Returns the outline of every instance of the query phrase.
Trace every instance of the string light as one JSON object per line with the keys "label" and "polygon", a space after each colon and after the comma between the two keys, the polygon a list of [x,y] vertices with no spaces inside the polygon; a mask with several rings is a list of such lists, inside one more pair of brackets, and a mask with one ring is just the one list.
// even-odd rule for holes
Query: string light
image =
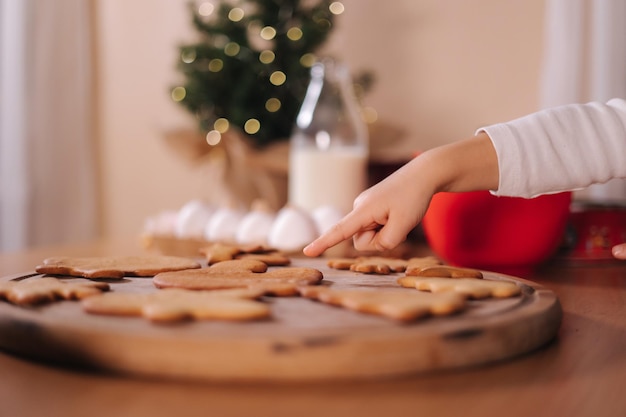
{"label": "string light", "polygon": [[301,56],[299,61],[302,66],[308,68],[312,67],[313,65],[317,60],[316,56],[311,53],[307,53]]}
{"label": "string light", "polygon": [[210,16],[213,12],[214,10],[214,6],[212,3],[208,2],[204,2],[199,6],[198,11],[198,12],[201,16],[206,17]]}
{"label": "string light", "polygon": [[214,123],[214,129],[220,133],[224,133],[228,130],[230,125],[229,121],[225,118],[218,118]]}
{"label": "string light", "polygon": [[278,111],[282,105],[280,100],[276,98],[271,98],[266,101],[265,107],[267,111],[272,113]]}
{"label": "string light", "polygon": [[223,61],[220,59],[212,59],[209,63],[208,67],[209,71],[214,72],[218,72],[222,70],[223,68]]}
{"label": "string light", "polygon": [[314,14],[312,18],[313,21],[323,30],[329,30],[332,26],[331,22],[327,19],[326,14],[319,12],[315,14]]}
{"label": "string light", "polygon": [[252,118],[248,120],[245,122],[244,127],[245,132],[252,135],[253,134],[257,133],[260,129],[260,122],[256,119]]}
{"label": "string light", "polygon": [[[194,28],[200,32],[200,39],[180,47],[177,67],[188,80],[170,89],[171,100],[177,101],[194,114],[205,135],[207,146],[216,146],[235,128],[250,136],[255,143],[266,144],[287,137],[292,126],[291,110],[299,104],[291,91],[306,83],[308,70],[319,58],[312,53],[312,48],[318,41],[326,38],[334,23],[335,16],[344,12],[343,0],[311,0],[310,3],[319,3],[318,7],[310,7],[308,0],[300,7],[294,5],[293,13],[275,15],[277,10],[273,2],[256,2],[252,0],[193,0],[196,6],[191,10],[194,20]],[[227,94],[201,94],[205,87],[212,90],[248,88],[260,101],[249,102],[247,93],[234,96]],[[370,119],[376,112],[363,110],[362,117]],[[242,120],[239,115],[243,112],[249,115]],[[224,147],[218,146],[213,150],[221,152]],[[263,74],[263,82],[259,82],[259,74]]]}
{"label": "string light", "polygon": [[342,14],[345,10],[345,9],[344,5],[340,2],[334,2],[330,4],[329,7],[330,12],[334,14],[334,15],[338,15]]}
{"label": "string light", "polygon": [[171,96],[174,101],[179,102],[181,101],[185,98],[186,94],[186,89],[183,87],[179,86],[172,89]]}
{"label": "string light", "polygon": [[240,45],[235,42],[229,42],[224,48],[224,53],[227,55],[232,57],[237,55],[238,54],[240,50]]}
{"label": "string light", "polygon": [[276,31],[273,27],[269,26],[265,26],[260,32],[260,36],[265,40],[272,40],[276,35]]}
{"label": "string light", "polygon": [[286,79],[286,75],[281,71],[274,71],[270,76],[270,82],[274,85],[279,86],[285,83]]}
{"label": "string light", "polygon": [[206,141],[208,145],[214,146],[220,143],[221,139],[221,133],[216,130],[212,130],[207,133],[206,137]]}
{"label": "string light", "polygon": [[260,62],[265,63],[263,64],[268,64],[274,61],[275,57],[275,55],[273,51],[269,50],[265,50],[260,53],[259,58]]}
{"label": "string light", "polygon": [[318,19],[320,20],[316,21],[317,25],[322,29],[328,30],[332,26],[331,23],[328,19]]}
{"label": "string light", "polygon": [[238,22],[242,20],[245,14],[242,8],[234,8],[232,9],[231,9],[228,15],[229,19],[234,22]]}
{"label": "string light", "polygon": [[181,53],[181,60],[185,63],[189,64],[195,61],[196,57],[196,51],[193,49],[188,49],[190,50],[186,50]]}
{"label": "string light", "polygon": [[287,36],[290,40],[295,41],[299,40],[302,38],[303,34],[302,30],[300,28],[296,27],[291,27],[287,32]]}

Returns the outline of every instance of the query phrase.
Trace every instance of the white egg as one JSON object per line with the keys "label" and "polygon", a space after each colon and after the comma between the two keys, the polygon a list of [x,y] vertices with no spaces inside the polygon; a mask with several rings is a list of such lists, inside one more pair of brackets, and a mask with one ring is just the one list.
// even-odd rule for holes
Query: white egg
{"label": "white egg", "polygon": [[254,210],[247,213],[242,219],[238,227],[236,235],[236,242],[243,244],[255,244],[268,245],[268,237],[276,216],[274,213],[262,210]]}
{"label": "white egg", "polygon": [[214,208],[207,204],[199,200],[192,200],[186,204],[179,210],[175,225],[175,235],[179,238],[203,238],[204,230],[214,211]]}
{"label": "white egg", "polygon": [[171,236],[175,234],[175,226],[179,212],[172,210],[164,211],[148,218],[144,224],[144,233],[155,236]]}
{"label": "white egg", "polygon": [[280,210],[276,216],[268,237],[268,242],[270,246],[286,252],[292,252],[300,250],[312,241],[318,236],[315,223],[309,213],[299,208],[288,205]]}
{"label": "white egg", "polygon": [[212,242],[227,242],[232,243],[236,242],[236,236],[239,225],[245,213],[241,210],[228,207],[229,208],[220,208],[214,213],[204,230],[204,238]]}
{"label": "white egg", "polygon": [[175,210],[169,210],[159,214],[156,223],[156,233],[160,235],[169,236],[176,234],[176,222],[178,219],[178,212]]}
{"label": "white egg", "polygon": [[342,219],[345,214],[338,208],[334,206],[330,205],[327,205],[316,208],[312,213],[312,217],[315,222],[317,228],[318,234],[322,234],[329,230],[333,226]]}

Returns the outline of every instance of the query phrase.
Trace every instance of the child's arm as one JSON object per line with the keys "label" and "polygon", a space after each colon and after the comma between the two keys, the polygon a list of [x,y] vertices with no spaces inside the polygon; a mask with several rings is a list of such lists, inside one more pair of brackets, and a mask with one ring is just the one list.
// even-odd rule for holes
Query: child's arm
{"label": "child's arm", "polygon": [[606,103],[573,104],[544,110],[509,122],[492,125],[481,129],[490,136],[495,147],[500,167],[500,180],[497,195],[529,198],[543,194],[583,188],[593,184],[605,182],[613,178],[626,178],[626,100],[614,99]]}
{"label": "child's arm", "polygon": [[[355,200],[353,211],[327,232],[304,249],[306,256],[317,256],[341,241],[354,237],[355,248],[359,250],[388,250],[401,243],[422,218],[434,194],[440,191],[457,192],[479,190],[491,190],[498,195],[526,197],[584,187],[594,183],[601,183],[613,178],[626,178],[626,100],[615,99],[605,103],[576,104],[542,111],[513,121],[484,128],[475,137],[427,151],[378,184],[365,191]],[[613,255],[626,260],[626,244],[615,246]]]}

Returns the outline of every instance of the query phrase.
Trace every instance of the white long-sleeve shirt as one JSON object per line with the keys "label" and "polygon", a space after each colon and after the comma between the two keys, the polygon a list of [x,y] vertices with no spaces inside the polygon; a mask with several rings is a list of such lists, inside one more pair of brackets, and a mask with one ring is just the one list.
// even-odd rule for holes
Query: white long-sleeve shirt
{"label": "white long-sleeve shirt", "polygon": [[614,99],[604,103],[573,104],[540,111],[512,121],[484,127],[478,130],[486,132],[491,139],[497,153],[500,176],[498,190],[493,191],[494,195],[505,196],[533,197],[538,195],[582,188],[597,183],[603,183],[613,178],[626,178],[626,100]]}

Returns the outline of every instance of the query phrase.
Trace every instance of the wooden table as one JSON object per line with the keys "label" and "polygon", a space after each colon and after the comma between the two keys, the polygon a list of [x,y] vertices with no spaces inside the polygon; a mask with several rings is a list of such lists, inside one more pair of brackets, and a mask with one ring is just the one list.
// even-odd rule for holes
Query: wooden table
{"label": "wooden table", "polygon": [[[306,415],[329,416],[419,415],[430,416],[626,416],[626,261],[599,265],[568,266],[554,262],[527,278],[546,286],[559,296],[564,312],[564,316],[558,339],[545,348],[522,357],[488,366],[388,380],[346,383],[270,384],[226,384],[136,379],[98,374],[37,363],[0,352],[0,416],[67,416],[214,416],[302,416]],[[56,255],[94,256],[99,255],[139,254],[143,251],[137,241],[122,243],[100,242],[74,246],[30,250],[25,252],[0,254],[0,274],[5,275],[29,271],[45,257]]]}

